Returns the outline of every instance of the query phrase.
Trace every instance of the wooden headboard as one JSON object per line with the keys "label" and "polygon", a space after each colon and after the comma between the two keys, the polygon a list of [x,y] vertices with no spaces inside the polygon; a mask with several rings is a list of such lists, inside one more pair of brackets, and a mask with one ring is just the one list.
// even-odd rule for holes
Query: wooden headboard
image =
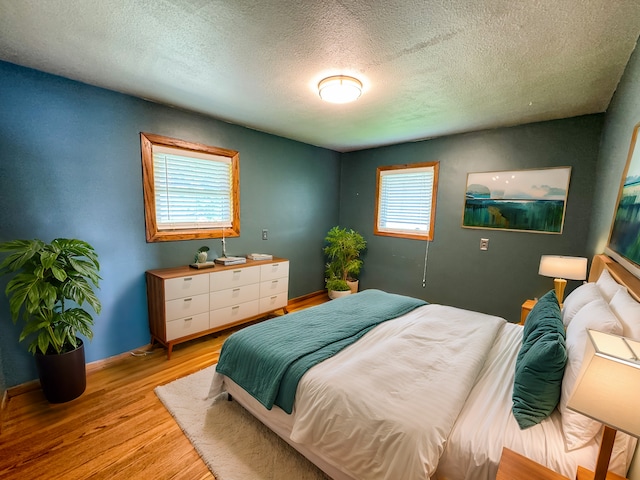
{"label": "wooden headboard", "polygon": [[615,280],[626,287],[630,295],[640,302],[640,279],[635,276],[609,256],[602,254],[597,254],[593,258],[588,280],[590,282],[595,282],[598,278],[603,270],[607,269]]}

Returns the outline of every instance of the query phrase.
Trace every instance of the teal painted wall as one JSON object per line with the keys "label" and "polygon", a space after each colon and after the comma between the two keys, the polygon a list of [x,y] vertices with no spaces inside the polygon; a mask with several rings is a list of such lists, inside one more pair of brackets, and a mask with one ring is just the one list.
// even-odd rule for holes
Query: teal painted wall
{"label": "teal painted wall", "polygon": [[594,191],[594,204],[591,229],[588,244],[588,251],[590,255],[602,253],[607,244],[612,220],[616,205],[619,189],[627,159],[634,127],[640,122],[640,53],[637,47],[632,55],[608,109],[604,126],[596,173],[596,187]]}
{"label": "teal painted wall", "polygon": [[[361,288],[377,288],[422,298],[430,302],[447,304],[498,315],[519,322],[520,306],[525,299],[540,296],[552,287],[552,280],[537,275],[541,254],[585,255],[595,177],[594,173],[603,118],[602,114],[588,116],[473,133],[344,154],[342,164],[340,225],[358,230],[369,241],[361,277]],[[467,173],[516,169],[526,169],[570,165],[572,169],[563,234],[559,235],[461,228],[461,222]],[[377,166],[422,162],[439,160],[440,164],[434,241],[429,245],[426,288],[422,287],[426,242],[373,235],[376,170]],[[479,251],[480,238],[489,238],[489,251]],[[568,291],[579,283],[571,282]]]}
{"label": "teal painted wall", "polygon": [[[139,132],[143,131],[240,151],[241,206],[241,237],[227,240],[227,253],[235,254],[265,251],[291,259],[290,298],[323,289],[324,261],[321,248],[325,232],[338,221],[340,160],[338,153],[256,131],[6,63],[0,63],[0,241],[21,238],[39,238],[48,241],[56,237],[74,237],[86,240],[95,247],[100,257],[102,282],[99,294],[104,309],[96,322],[93,341],[87,345],[87,362],[105,358],[148,344],[149,338],[144,271],[151,269],[187,264],[203,243],[219,254],[220,241],[189,241],[148,244],[145,239]],[[20,328],[11,323],[7,298],[0,294],[0,352],[3,375],[0,385],[12,386],[37,378],[32,358],[17,340]],[[262,228],[269,229],[269,240],[261,240]],[[4,291],[8,278],[0,278],[0,291]]]}

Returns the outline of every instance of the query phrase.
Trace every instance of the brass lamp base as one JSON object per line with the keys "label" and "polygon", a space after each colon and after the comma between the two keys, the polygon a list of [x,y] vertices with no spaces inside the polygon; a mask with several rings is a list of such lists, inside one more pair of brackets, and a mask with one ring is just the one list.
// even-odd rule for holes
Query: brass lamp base
{"label": "brass lamp base", "polygon": [[555,278],[554,281],[554,287],[555,291],[560,307],[562,308],[563,303],[564,293],[567,283],[566,279],[559,278]]}

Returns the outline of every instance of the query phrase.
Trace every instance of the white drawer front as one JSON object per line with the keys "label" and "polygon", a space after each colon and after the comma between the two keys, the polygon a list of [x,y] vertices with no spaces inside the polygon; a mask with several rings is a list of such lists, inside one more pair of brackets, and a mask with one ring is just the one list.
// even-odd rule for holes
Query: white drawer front
{"label": "white drawer front", "polygon": [[288,299],[287,298],[287,293],[282,293],[276,294],[266,297],[260,299],[260,312],[258,313],[263,313],[279,309],[280,308],[286,307]]}
{"label": "white drawer front", "polygon": [[209,275],[204,274],[175,278],[164,281],[165,295],[165,300],[169,300],[206,293],[209,291]]}
{"label": "white drawer front", "polygon": [[260,282],[260,267],[255,266],[251,267],[233,269],[210,273],[210,291],[212,292]]}
{"label": "white drawer front", "polygon": [[289,261],[284,261],[260,266],[261,272],[261,281],[285,277],[288,277],[289,273]]}
{"label": "white drawer front", "polygon": [[242,320],[242,319],[257,315],[259,314],[259,302],[257,299],[252,301],[239,304],[223,308],[216,309],[210,311],[209,324],[210,328],[221,326]]}
{"label": "white drawer front", "polygon": [[209,312],[203,313],[167,322],[166,331],[167,339],[168,341],[204,331],[209,328]]}
{"label": "white drawer front", "polygon": [[205,293],[205,294],[191,296],[168,301],[165,303],[166,315],[166,322],[180,318],[207,312],[209,309],[209,294]]}
{"label": "white drawer front", "polygon": [[276,294],[282,293],[286,293],[288,290],[288,278],[284,278],[274,279],[275,280],[262,281],[260,284],[260,298]]}
{"label": "white drawer front", "polygon": [[260,295],[260,283],[253,283],[255,284],[246,285],[228,289],[211,292],[209,295],[210,302],[209,307],[212,310],[229,306],[231,306],[258,299]]}

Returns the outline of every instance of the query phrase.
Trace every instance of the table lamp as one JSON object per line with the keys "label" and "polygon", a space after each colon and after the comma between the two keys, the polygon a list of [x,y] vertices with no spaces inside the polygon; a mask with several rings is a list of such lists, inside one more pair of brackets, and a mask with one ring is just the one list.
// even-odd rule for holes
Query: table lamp
{"label": "table lamp", "polygon": [[567,404],[568,408],[591,418],[604,424],[604,431],[596,465],[594,480],[605,480],[617,429],[636,437],[640,437],[640,416],[637,409],[640,401],[640,342],[610,334],[589,330],[585,357],[573,392]]}
{"label": "table lamp", "polygon": [[539,275],[550,277],[554,277],[554,286],[556,295],[561,308],[563,303],[564,291],[567,283],[567,279],[576,280],[582,280],[586,279],[587,267],[587,258],[580,257],[549,255],[542,255],[539,268]]}

